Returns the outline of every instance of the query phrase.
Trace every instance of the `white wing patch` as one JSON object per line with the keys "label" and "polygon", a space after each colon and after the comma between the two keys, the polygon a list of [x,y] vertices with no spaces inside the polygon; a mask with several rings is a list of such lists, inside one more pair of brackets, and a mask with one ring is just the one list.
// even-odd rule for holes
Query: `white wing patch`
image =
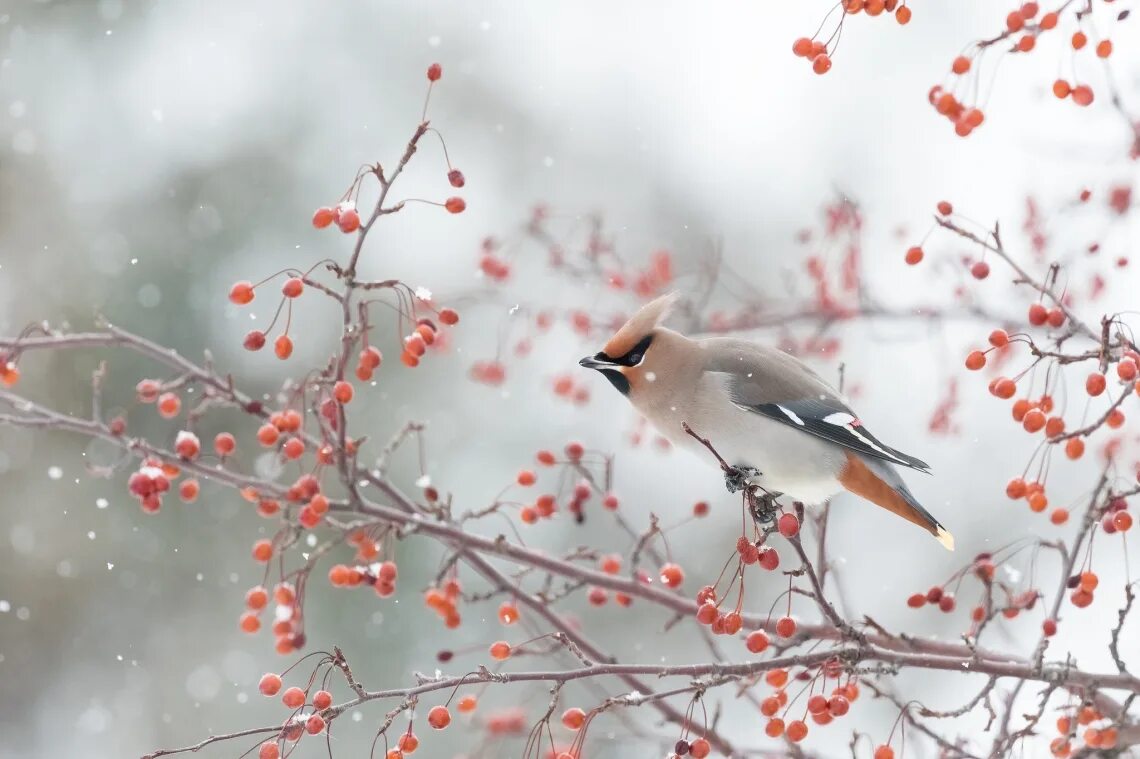
{"label": "white wing patch", "polygon": [[901,463],[907,463],[862,433],[859,428],[860,424],[857,418],[848,412],[835,412],[823,418],[823,422],[842,428],[855,437],[863,444],[893,461]]}
{"label": "white wing patch", "polygon": [[777,404],[777,408],[796,424],[799,426],[805,426],[804,421],[795,413],[786,407],[782,405]]}

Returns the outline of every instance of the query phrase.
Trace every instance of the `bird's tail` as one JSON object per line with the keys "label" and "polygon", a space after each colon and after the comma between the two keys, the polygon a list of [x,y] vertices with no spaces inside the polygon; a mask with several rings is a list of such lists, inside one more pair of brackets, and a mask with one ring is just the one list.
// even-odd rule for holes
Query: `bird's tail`
{"label": "bird's tail", "polygon": [[898,473],[888,464],[847,452],[847,462],[839,476],[839,480],[845,489],[882,507],[927,530],[948,550],[954,550],[954,538],[913,496]]}

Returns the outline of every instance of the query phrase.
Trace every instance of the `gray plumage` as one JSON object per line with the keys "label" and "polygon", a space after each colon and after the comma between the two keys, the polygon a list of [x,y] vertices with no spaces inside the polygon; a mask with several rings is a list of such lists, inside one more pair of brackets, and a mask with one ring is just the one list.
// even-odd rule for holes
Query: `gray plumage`
{"label": "gray plumage", "polygon": [[761,472],[751,480],[767,490],[782,493],[810,504],[819,503],[845,489],[867,499],[926,529],[950,549],[954,538],[917,501],[893,466],[897,465],[929,472],[927,463],[884,444],[869,432],[836,390],[798,359],[784,352],[746,340],[722,337],[691,339],[661,326],[673,299],[669,295],[647,304],[609,340],[602,351],[581,361],[581,365],[600,371],[669,441],[713,461],[701,445],[684,431],[683,422],[708,439],[731,464],[753,468]]}

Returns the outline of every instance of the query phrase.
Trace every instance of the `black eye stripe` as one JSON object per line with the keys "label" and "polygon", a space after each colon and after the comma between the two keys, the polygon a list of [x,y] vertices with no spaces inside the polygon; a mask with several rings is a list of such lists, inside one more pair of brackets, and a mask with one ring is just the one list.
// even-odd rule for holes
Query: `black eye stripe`
{"label": "black eye stripe", "polygon": [[646,351],[652,342],[653,336],[649,335],[644,338],[628,352],[619,358],[614,359],[614,363],[626,366],[635,366],[642,360]]}
{"label": "black eye stripe", "polygon": [[602,351],[593,356],[596,360],[613,365],[617,365],[630,367],[635,366],[643,360],[645,353],[651,344],[653,339],[653,335],[649,335],[644,338],[628,352],[620,357],[612,358]]}

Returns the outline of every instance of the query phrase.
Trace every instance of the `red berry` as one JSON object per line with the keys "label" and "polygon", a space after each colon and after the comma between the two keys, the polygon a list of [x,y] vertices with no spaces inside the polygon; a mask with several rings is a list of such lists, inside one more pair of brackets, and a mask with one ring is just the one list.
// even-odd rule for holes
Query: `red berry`
{"label": "red berry", "polygon": [[444,308],[439,311],[440,321],[444,324],[449,325],[453,325],[459,322],[459,316],[457,312],[450,308]]}
{"label": "red berry", "polygon": [[200,443],[198,437],[193,433],[182,429],[176,436],[175,451],[183,460],[193,460],[197,458],[200,452]]}
{"label": "red berry", "polygon": [[437,705],[431,709],[428,715],[428,722],[431,727],[436,730],[443,730],[450,724],[451,716],[447,707],[441,705]]}
{"label": "red berry", "polygon": [[1091,396],[1096,397],[1103,393],[1107,385],[1105,376],[1097,371],[1089,374],[1086,380],[1086,392]]}
{"label": "red berry", "polygon": [[247,591],[245,599],[247,607],[253,610],[259,610],[264,608],[268,602],[268,591],[262,586],[256,586]]}
{"label": "red berry", "polygon": [[282,360],[288,359],[291,355],[293,350],[293,341],[288,336],[283,334],[276,339],[274,349],[276,356]]}
{"label": "red berry", "polygon": [[432,63],[427,70],[427,78],[432,82],[438,81],[441,77],[442,73],[442,66],[438,63]]}
{"label": "red berry", "polygon": [[574,707],[566,710],[561,717],[562,724],[569,729],[575,731],[580,730],[585,723],[586,715],[582,709]]}
{"label": "red berry", "polygon": [[230,455],[236,450],[236,440],[232,434],[227,432],[223,432],[217,434],[214,440],[214,451],[218,456],[223,457]]}
{"label": "red berry", "polygon": [[282,451],[286,459],[291,460],[297,460],[303,455],[305,448],[304,442],[299,438],[290,438],[283,446]]}
{"label": "red berry", "polygon": [[397,743],[398,749],[406,754],[411,754],[419,747],[419,739],[409,728],[408,732],[401,735]]}
{"label": "red berry", "polygon": [[974,371],[982,369],[986,363],[986,356],[982,351],[974,350],[968,354],[965,363],[966,368],[969,370]]}
{"label": "red berry", "polygon": [[883,744],[876,748],[873,755],[873,759],[895,759],[895,752],[889,745]]}
{"label": "red berry", "polygon": [[823,75],[829,71],[832,65],[832,61],[826,53],[822,53],[814,58],[812,62],[812,67],[814,72],[819,75]]}
{"label": "red berry", "polygon": [[800,720],[796,720],[788,724],[785,731],[788,739],[794,743],[801,741],[808,735],[808,729],[807,724]]}
{"label": "red berry", "polygon": [[698,621],[702,624],[707,625],[713,624],[719,616],[719,612],[714,603],[707,602],[700,605],[696,616]]}
{"label": "red berry", "polygon": [[778,528],[780,533],[786,538],[792,538],[796,536],[800,529],[800,524],[798,519],[794,514],[788,513],[784,513],[778,520]]}
{"label": "red berry", "polygon": [[1000,398],[1005,399],[1012,398],[1016,391],[1016,384],[1012,379],[1002,377],[995,381],[994,386],[994,395]]}
{"label": "red berry", "polygon": [[517,606],[509,602],[505,602],[500,605],[498,612],[498,618],[503,625],[511,625],[518,621],[520,616]]}
{"label": "red berry", "polygon": [[907,601],[907,605],[912,608],[921,608],[926,602],[926,596],[920,593],[916,593],[908,597]]}
{"label": "red berry", "polygon": [[280,753],[278,743],[274,740],[264,742],[260,745],[258,753],[258,759],[279,759]]}
{"label": "red berry", "polygon": [[1047,420],[1044,413],[1038,409],[1030,409],[1023,418],[1022,425],[1025,430],[1030,433],[1035,433],[1041,430],[1045,425]]}
{"label": "red berry", "polygon": [[1048,317],[1048,312],[1044,305],[1038,303],[1034,303],[1029,307],[1028,314],[1028,321],[1035,326],[1039,326],[1044,325]]}
{"label": "red berry", "polygon": [[354,388],[350,383],[342,380],[335,383],[333,390],[333,394],[338,403],[344,405],[349,403],[354,398]]}
{"label": "red berry", "polygon": [[313,714],[306,720],[305,727],[306,732],[311,735],[316,735],[321,733],[325,728],[325,721],[319,714]]}
{"label": "red berry", "polygon": [[256,542],[253,547],[252,552],[253,557],[257,562],[266,563],[272,557],[273,551],[273,544],[268,540],[263,539]]}
{"label": "red berry", "polygon": [[312,218],[312,223],[314,227],[318,229],[328,227],[334,220],[336,215],[334,209],[327,207],[321,207],[316,210]]}
{"label": "red berry", "polygon": [[312,697],[312,704],[316,709],[321,710],[327,709],[332,703],[332,697],[331,693],[325,690],[320,690]]}
{"label": "red berry", "polygon": [[262,349],[266,342],[266,337],[264,333],[258,330],[251,330],[245,337],[243,341],[243,347],[250,351],[258,351]]}
{"label": "red berry", "polygon": [[198,480],[194,479],[187,479],[182,482],[179,487],[179,495],[181,500],[186,503],[192,503],[197,500],[200,490],[200,486]]}
{"label": "red berry", "polygon": [[761,653],[769,647],[769,639],[766,633],[762,630],[756,630],[749,634],[745,641],[746,647],[751,653],[757,654]]}
{"label": "red berry", "polygon": [[282,680],[279,675],[272,673],[266,673],[261,678],[259,682],[259,691],[265,696],[271,697],[276,695],[282,686]]}
{"label": "red berry", "polygon": [[253,301],[255,296],[252,284],[248,281],[239,281],[233,285],[230,291],[229,296],[230,301],[238,305],[245,305]]}
{"label": "red berry", "polygon": [[444,204],[447,211],[453,214],[458,214],[462,212],[466,209],[466,204],[464,200],[456,195],[447,199]]}
{"label": "red berry", "polygon": [[286,690],[282,696],[282,701],[284,705],[291,709],[296,709],[304,705],[306,698],[305,693],[301,688],[293,686]]}
{"label": "red berry", "polygon": [[181,401],[179,396],[172,392],[166,392],[159,396],[157,400],[157,405],[159,413],[163,418],[170,419],[178,415],[181,408]]}
{"label": "red berry", "polygon": [[451,185],[456,188],[462,188],[465,184],[465,178],[462,172],[457,169],[451,169],[448,173],[448,180]]}
{"label": "red berry", "polygon": [[783,638],[789,638],[796,634],[797,625],[794,619],[789,616],[785,616],[776,621],[776,631],[779,636]]}
{"label": "red berry", "polygon": [[909,265],[916,265],[922,261],[924,257],[924,250],[919,246],[913,246],[906,251],[905,262]]}
{"label": "red berry", "polygon": [[257,434],[258,441],[265,447],[271,447],[279,440],[280,433],[277,427],[272,424],[267,423],[260,427]]}
{"label": "red berry", "polygon": [[342,233],[349,234],[359,229],[361,225],[361,220],[358,212],[355,208],[350,207],[341,209],[337,219],[337,224]]}
{"label": "red berry", "polygon": [[303,281],[297,277],[291,277],[285,281],[282,287],[282,292],[285,297],[290,298],[294,298],[298,297],[303,293],[304,287]]}
{"label": "red berry", "polygon": [[682,569],[679,565],[672,563],[663,565],[660,571],[660,579],[663,584],[670,588],[677,588],[683,583],[684,577],[684,573]]}
{"label": "red berry", "polygon": [[697,759],[704,759],[710,755],[711,751],[711,746],[708,740],[704,738],[698,738],[691,743],[689,747],[689,755]]}
{"label": "red berry", "polygon": [[1085,107],[1091,104],[1094,99],[1094,94],[1092,88],[1087,85],[1078,85],[1072,89],[1072,97],[1074,102],[1079,106]]}
{"label": "red berry", "polygon": [[990,265],[984,261],[977,261],[971,265],[971,275],[978,280],[986,279],[990,273]]}

